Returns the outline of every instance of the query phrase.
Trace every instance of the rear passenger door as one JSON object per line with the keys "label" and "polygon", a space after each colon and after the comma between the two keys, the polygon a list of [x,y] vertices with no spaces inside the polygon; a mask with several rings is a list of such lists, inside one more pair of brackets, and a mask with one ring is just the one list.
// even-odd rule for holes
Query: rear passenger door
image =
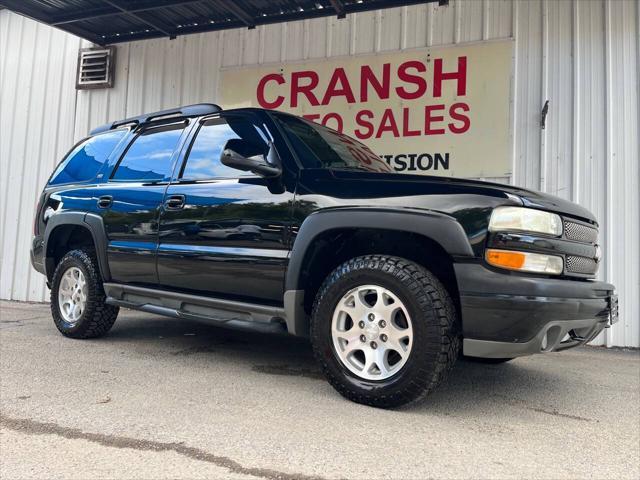
{"label": "rear passenger door", "polygon": [[112,278],[114,282],[139,284],[153,286],[157,285],[156,252],[158,241],[158,217],[164,194],[170,179],[179,148],[186,135],[186,122],[182,122],[147,128],[137,133],[118,161],[107,182],[103,183],[96,198],[99,212],[103,219],[108,239],[107,255]]}
{"label": "rear passenger door", "polygon": [[248,156],[267,154],[272,139],[264,124],[250,113],[224,113],[201,121],[189,146],[185,161],[176,171],[175,178],[167,189],[160,219],[158,262],[159,283],[162,287],[195,293],[251,301],[282,302],[284,277],[288,254],[287,242],[293,195],[292,186],[285,181],[268,179],[223,165],[220,160],[221,153],[228,139],[241,139],[251,146]]}

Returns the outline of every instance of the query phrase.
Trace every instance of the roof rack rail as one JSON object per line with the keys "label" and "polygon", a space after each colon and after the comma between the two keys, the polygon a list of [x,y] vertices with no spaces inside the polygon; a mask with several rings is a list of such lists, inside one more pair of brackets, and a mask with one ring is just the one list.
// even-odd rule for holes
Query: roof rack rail
{"label": "roof rack rail", "polygon": [[94,135],[100,133],[123,126],[131,124],[138,126],[157,120],[174,117],[179,118],[194,117],[216,113],[222,111],[221,107],[215,104],[207,103],[197,104],[179,107],[172,109],[164,110],[125,119],[106,124],[98,127],[91,130],[90,135]]}

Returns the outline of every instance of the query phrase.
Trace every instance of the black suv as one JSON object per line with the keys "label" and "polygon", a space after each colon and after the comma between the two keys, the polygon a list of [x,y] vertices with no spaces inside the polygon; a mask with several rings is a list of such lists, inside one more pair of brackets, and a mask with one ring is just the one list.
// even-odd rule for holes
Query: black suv
{"label": "black suv", "polygon": [[62,334],[76,339],[103,336],[113,324],[121,306],[173,317],[310,337],[315,355],[330,383],[347,399],[387,408],[420,399],[443,379],[460,354],[501,362],[532,353],[556,351],[586,343],[617,319],[617,299],[612,285],[594,280],[600,256],[596,218],[584,208],[556,197],[504,185],[449,178],[399,175],[363,144],[343,134],[289,114],[252,108],[224,111],[212,104],[199,104],[127,119],[96,129],[69,152],[53,173],[38,202],[31,256],[32,266],[47,276],[54,322]]}

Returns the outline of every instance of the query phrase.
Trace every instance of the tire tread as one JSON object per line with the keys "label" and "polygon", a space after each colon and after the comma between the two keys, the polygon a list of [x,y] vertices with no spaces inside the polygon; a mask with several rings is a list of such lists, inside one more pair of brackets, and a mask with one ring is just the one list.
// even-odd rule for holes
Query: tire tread
{"label": "tire tread", "polygon": [[[70,251],[64,255],[58,264],[54,273],[51,294],[51,309],[54,322],[59,331],[65,336],[78,339],[96,338],[105,335],[112,327],[119,312],[119,308],[105,303],[106,298],[101,279],[96,256],[94,250],[83,250],[79,249]],[[59,311],[57,296],[57,287],[61,277],[71,261],[80,262],[87,272],[85,276],[88,286],[87,305],[85,311],[89,315],[88,318],[81,318],[81,323],[77,329],[71,329],[65,328],[64,323]]]}
{"label": "tire tread", "polygon": [[[398,257],[382,255],[368,255],[353,258],[338,266],[325,280],[319,290],[313,306],[311,325],[311,340],[316,358],[330,383],[337,391],[350,400],[367,405],[387,408],[420,402],[443,381],[454,365],[458,356],[460,344],[455,306],[444,286],[433,274],[423,267],[411,261]],[[346,275],[359,270],[379,270],[391,275],[401,282],[418,302],[422,313],[427,320],[428,342],[430,355],[435,356],[427,368],[424,363],[413,380],[402,389],[385,396],[364,395],[346,383],[329,367],[324,356],[315,346],[319,344],[317,337],[321,331],[317,324],[321,321],[318,312],[331,286]]]}

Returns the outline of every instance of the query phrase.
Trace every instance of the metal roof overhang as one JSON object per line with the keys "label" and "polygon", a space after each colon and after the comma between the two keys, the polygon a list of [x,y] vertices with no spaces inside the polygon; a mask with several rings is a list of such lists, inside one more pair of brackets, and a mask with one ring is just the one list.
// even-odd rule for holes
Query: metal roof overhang
{"label": "metal roof overhang", "polygon": [[49,25],[56,27],[100,45],[112,44],[152,38],[165,37],[174,38],[180,35],[235,28],[254,28],[261,25],[336,15],[340,19],[351,13],[424,3],[436,2],[441,5],[448,4],[448,0],[157,0],[0,0],[0,6]]}

